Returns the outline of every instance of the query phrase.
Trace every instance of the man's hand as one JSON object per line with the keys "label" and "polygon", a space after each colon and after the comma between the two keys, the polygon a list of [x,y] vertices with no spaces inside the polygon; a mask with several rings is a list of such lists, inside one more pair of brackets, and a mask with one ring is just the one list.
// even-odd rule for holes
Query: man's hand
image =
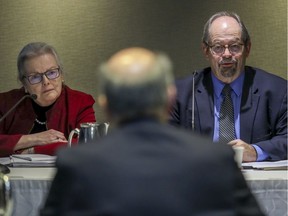
{"label": "man's hand", "polygon": [[254,147],[251,145],[245,142],[240,139],[235,139],[237,140],[233,140],[228,143],[228,145],[233,146],[240,146],[244,147],[243,158],[243,162],[255,162],[257,159],[257,153]]}

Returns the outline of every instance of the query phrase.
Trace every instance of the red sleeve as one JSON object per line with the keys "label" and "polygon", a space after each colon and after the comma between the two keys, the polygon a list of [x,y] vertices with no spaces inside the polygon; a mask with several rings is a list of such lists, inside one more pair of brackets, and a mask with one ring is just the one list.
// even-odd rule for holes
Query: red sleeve
{"label": "red sleeve", "polygon": [[[80,126],[81,123],[90,122],[96,122],[95,113],[93,107],[95,101],[92,96],[88,95],[84,95],[86,96],[83,96],[81,101],[79,105],[74,107],[78,107],[72,111],[76,111],[75,115],[77,119],[77,127],[81,127]],[[73,107],[71,108],[73,109]]]}
{"label": "red sleeve", "polygon": [[8,135],[0,134],[0,157],[6,157],[14,153],[14,148],[15,146],[18,142],[22,135],[18,134],[19,135]]}
{"label": "red sleeve", "polygon": [[59,142],[56,143],[48,144],[40,146],[35,146],[34,149],[34,153],[36,154],[40,154],[55,155],[57,150],[61,148],[67,147],[68,145],[67,143]]}

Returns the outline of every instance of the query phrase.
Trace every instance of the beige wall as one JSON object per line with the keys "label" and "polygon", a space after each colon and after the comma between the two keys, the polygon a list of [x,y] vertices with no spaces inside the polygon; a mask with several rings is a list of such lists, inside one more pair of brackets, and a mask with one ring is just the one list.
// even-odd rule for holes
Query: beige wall
{"label": "beige wall", "polygon": [[[142,46],[167,52],[174,62],[176,77],[182,77],[196,70],[208,65],[200,50],[200,43],[203,25],[208,18],[214,13],[221,10],[229,10],[237,12],[243,19],[252,37],[252,51],[248,60],[247,64],[264,69],[285,78],[287,77],[287,0],[220,0],[216,1],[204,0],[74,0],[0,0],[0,92],[19,87],[16,78],[16,58],[21,48],[26,44],[33,41],[44,41],[54,46],[58,51],[63,60],[66,76],[65,81],[70,87],[90,93],[96,98],[97,94],[97,78],[96,69],[100,62],[104,60],[117,50],[130,46]],[[95,109],[99,121],[103,120],[102,112],[96,103]]]}

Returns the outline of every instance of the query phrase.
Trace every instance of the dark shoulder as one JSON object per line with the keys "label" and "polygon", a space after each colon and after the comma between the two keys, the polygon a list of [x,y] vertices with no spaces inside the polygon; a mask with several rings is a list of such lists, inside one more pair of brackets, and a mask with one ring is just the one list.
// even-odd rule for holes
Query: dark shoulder
{"label": "dark shoulder", "polygon": [[90,166],[90,170],[107,163],[117,163],[117,161],[130,160],[135,157],[135,152],[145,152],[146,154],[149,152],[157,152],[175,158],[181,158],[181,161],[185,161],[188,163],[193,163],[190,161],[202,161],[206,163],[212,163],[230,164],[234,156],[232,149],[228,146],[213,143],[208,138],[183,130],[167,125],[145,123],[137,126],[132,125],[113,130],[108,136],[102,138],[96,143],[90,143],[83,145],[79,145],[73,148],[59,150],[57,156],[57,167],[67,170],[77,169],[78,170],[83,170]]}
{"label": "dark shoulder", "polygon": [[205,84],[211,82],[211,69],[212,68],[208,67],[198,71],[196,72],[198,73],[192,74],[183,78],[176,79],[175,83],[177,90],[177,96],[184,99],[188,97],[189,94],[191,94],[193,83],[193,78],[194,80],[195,87],[201,84],[202,82],[202,85],[207,85]]}
{"label": "dark shoulder", "polygon": [[245,78],[244,85],[251,88],[253,92],[258,94],[264,96],[264,98],[269,98],[269,100],[276,100],[275,101],[277,105],[278,100],[283,100],[287,95],[287,80],[284,79],[276,75],[263,70],[258,68],[246,66],[245,69]]}
{"label": "dark shoulder", "polygon": [[211,68],[209,67],[208,67],[201,70],[196,71],[194,74],[188,75],[188,76],[176,79],[175,83],[176,83],[177,88],[187,88],[188,86],[192,86],[193,76],[196,84],[199,80],[205,79],[203,78],[209,76],[211,72]]}
{"label": "dark shoulder", "polygon": [[265,84],[270,85],[268,84],[277,85],[287,85],[287,80],[275,74],[271,73],[259,68],[248,66],[245,67],[246,75],[250,75],[254,77],[254,79],[256,82],[260,82],[262,85]]}

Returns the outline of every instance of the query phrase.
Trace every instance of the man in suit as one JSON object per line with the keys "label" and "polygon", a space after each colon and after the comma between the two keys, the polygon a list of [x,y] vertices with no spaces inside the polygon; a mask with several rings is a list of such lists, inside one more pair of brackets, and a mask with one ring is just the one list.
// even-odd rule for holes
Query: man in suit
{"label": "man in suit", "polygon": [[232,137],[225,140],[227,144],[235,146],[243,146],[244,150],[243,161],[281,160],[287,159],[287,81],[279,77],[256,68],[245,66],[245,61],[249,54],[251,46],[250,36],[244,24],[236,13],[220,12],[211,17],[207,22],[204,28],[202,43],[203,51],[211,66],[188,77],[181,80],[177,80],[176,83],[178,93],[176,101],[171,113],[170,123],[174,125],[194,130],[202,135],[206,135],[215,142],[221,140],[223,132],[220,132],[221,124],[221,105],[224,96],[220,93],[226,84],[230,84],[234,115],[232,126],[225,127],[233,129],[229,132]]}
{"label": "man in suit", "polygon": [[257,203],[247,186],[240,170],[233,159],[233,151],[228,145],[216,145],[205,138],[182,131],[167,124],[168,110],[175,97],[176,91],[172,74],[171,62],[164,54],[156,53],[143,48],[129,48],[121,51],[112,56],[100,69],[101,79],[98,102],[104,108],[109,120],[114,126],[112,131],[96,143],[88,144],[60,151],[57,160],[57,172],[47,200],[41,215],[76,215],[161,216],[173,215],[177,216],[206,215],[262,215]]}

